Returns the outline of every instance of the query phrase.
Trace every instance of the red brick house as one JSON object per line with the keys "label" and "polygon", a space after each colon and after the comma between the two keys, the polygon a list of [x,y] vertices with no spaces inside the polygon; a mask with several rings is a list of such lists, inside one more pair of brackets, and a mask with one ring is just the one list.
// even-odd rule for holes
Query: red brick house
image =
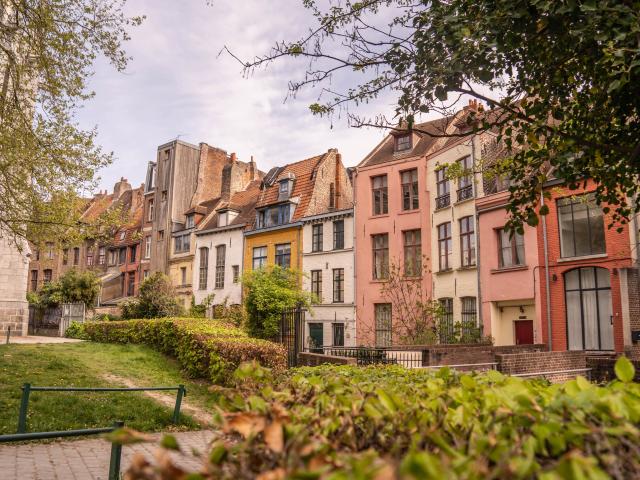
{"label": "red brick house", "polygon": [[612,220],[594,200],[593,196],[596,186],[593,181],[587,181],[585,189],[571,190],[564,187],[561,181],[551,181],[544,187],[552,198],[544,200],[550,212],[541,218],[538,228],[539,278],[542,313],[542,336],[545,343],[549,343],[549,327],[551,331],[551,349],[557,350],[622,351],[626,345],[631,345],[630,293],[628,280],[633,272],[630,232],[627,225],[616,225],[610,228]]}

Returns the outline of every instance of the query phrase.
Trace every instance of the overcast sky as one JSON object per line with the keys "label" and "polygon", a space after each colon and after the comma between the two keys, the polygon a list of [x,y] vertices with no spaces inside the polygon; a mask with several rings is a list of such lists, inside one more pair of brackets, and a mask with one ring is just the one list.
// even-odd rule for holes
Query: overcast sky
{"label": "overcast sky", "polygon": [[[98,127],[98,141],[106,151],[114,151],[114,164],[100,172],[100,187],[109,189],[123,175],[135,186],[144,181],[147,162],[154,159],[157,146],[176,138],[195,143],[204,142],[238,154],[239,159],[248,161],[252,154],[262,170],[313,156],[334,147],[339,149],[347,166],[356,165],[383,137],[381,130],[348,128],[346,118],[334,118],[332,126],[329,120],[312,116],[307,107],[317,99],[317,92],[311,92],[283,104],[289,79],[298,79],[304,74],[305,63],[290,61],[274,64],[269,69],[259,71],[249,78],[243,78],[239,64],[227,55],[218,55],[225,44],[244,58],[266,52],[275,40],[296,38],[313,24],[313,17],[301,5],[303,0],[215,0],[208,7],[206,0],[129,0],[128,11],[132,14],[144,14],[148,17],[142,26],[132,31],[132,39],[125,48],[133,58],[126,73],[117,73],[106,63],[99,61],[90,85],[97,96],[87,103],[79,114],[79,121],[84,128]],[[387,97],[366,108],[383,113],[392,113],[391,98]]]}

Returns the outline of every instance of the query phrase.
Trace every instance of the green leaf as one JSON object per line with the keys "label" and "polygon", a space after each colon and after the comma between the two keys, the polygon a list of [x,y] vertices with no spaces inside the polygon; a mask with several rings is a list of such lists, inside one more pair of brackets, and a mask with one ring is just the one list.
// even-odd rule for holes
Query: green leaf
{"label": "green leaf", "polygon": [[619,380],[626,383],[630,382],[634,379],[635,373],[635,368],[631,361],[625,356],[621,356],[616,362],[614,368],[616,376]]}
{"label": "green leaf", "polygon": [[169,434],[163,436],[160,443],[161,447],[167,449],[179,451],[180,449],[179,445],[175,436]]}

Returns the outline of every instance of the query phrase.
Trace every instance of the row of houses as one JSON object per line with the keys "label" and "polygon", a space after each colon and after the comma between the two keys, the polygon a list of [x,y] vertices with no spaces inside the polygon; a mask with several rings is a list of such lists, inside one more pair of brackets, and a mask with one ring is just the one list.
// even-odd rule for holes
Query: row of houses
{"label": "row of houses", "polygon": [[[472,104],[455,115],[415,126],[411,131],[399,128],[388,135],[355,167],[347,169],[337,149],[263,172],[253,159],[244,163],[236,155],[203,143],[194,145],[178,140],[159,146],[155,160],[149,163],[145,183],[135,189],[123,178],[111,193],[101,192],[87,204],[87,219],[117,205],[129,212],[128,222],[105,244],[88,243],[58,252],[52,244],[33,258],[30,267],[30,289],[35,289],[70,268],[99,270],[103,283],[101,305],[112,305],[136,294],[140,283],[153,271],[168,274],[185,306],[211,299],[214,305],[239,305],[242,295],[241,275],[248,271],[275,264],[303,271],[302,287],[315,294],[319,302],[307,317],[306,338],[315,345],[389,345],[394,343],[395,327],[401,313],[383,290],[394,267],[420,286],[426,297],[439,301],[444,320],[477,325],[499,345],[545,343],[555,350],[622,350],[640,338],[640,283],[638,269],[638,217],[618,230],[607,228],[612,220],[591,198],[596,185],[588,180],[581,189],[568,191],[558,179],[544,185],[550,197],[541,199],[550,210],[537,227],[525,227],[523,234],[510,235],[505,229],[509,179],[486,175],[485,167],[509,154],[490,131],[472,136],[465,116],[477,106]],[[457,176],[447,174],[454,164]]]}

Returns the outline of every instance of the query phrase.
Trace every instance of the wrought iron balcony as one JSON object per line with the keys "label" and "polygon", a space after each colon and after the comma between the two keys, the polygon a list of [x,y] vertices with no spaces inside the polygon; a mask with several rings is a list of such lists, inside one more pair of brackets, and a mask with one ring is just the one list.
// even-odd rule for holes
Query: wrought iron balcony
{"label": "wrought iron balcony", "polygon": [[446,207],[450,205],[450,195],[451,194],[447,193],[436,198],[435,203],[436,201],[436,209],[441,209]]}
{"label": "wrought iron balcony", "polygon": [[466,186],[465,186],[457,190],[457,200],[458,202],[473,198],[474,194],[473,193],[473,185],[471,184]]}

